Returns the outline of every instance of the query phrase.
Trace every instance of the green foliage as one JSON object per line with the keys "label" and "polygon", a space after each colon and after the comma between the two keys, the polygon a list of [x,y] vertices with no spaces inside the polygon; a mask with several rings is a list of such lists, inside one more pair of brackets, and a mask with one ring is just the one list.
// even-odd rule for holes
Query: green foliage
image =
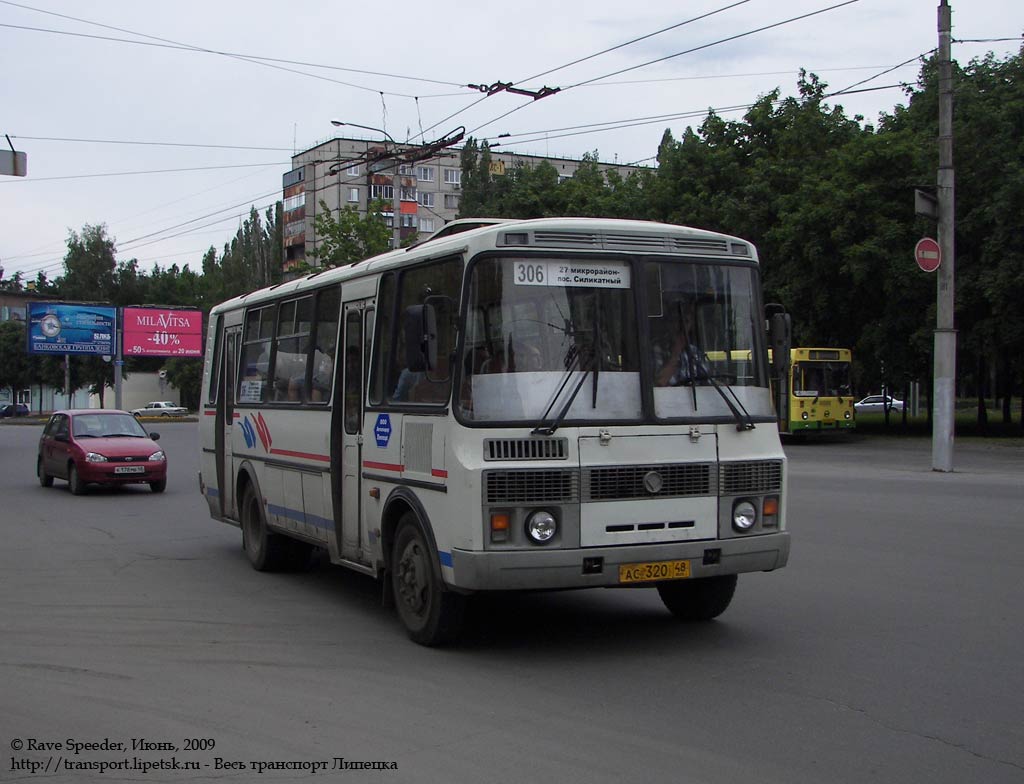
{"label": "green foliage", "polygon": [[320,238],[320,247],[308,254],[323,267],[334,267],[350,265],[386,251],[390,248],[391,232],[381,215],[381,205],[374,203],[366,216],[362,218],[353,206],[346,206],[337,213],[337,218],[333,217],[326,202],[320,201],[321,210],[314,222],[316,235]]}
{"label": "green foliage", "polygon": [[29,356],[26,351],[26,338],[25,327],[21,321],[9,320],[0,323],[0,388],[10,388],[14,390],[27,388],[33,380],[31,373]]}
{"label": "green foliage", "polygon": [[203,367],[203,360],[199,358],[179,358],[175,357],[167,360],[164,366],[167,372],[167,381],[180,392],[181,405],[193,410],[198,409],[199,404]]}
{"label": "green foliage", "polygon": [[61,296],[70,300],[102,302],[111,302],[115,292],[115,275],[116,265],[114,239],[107,237],[105,225],[91,226],[86,224],[80,234],[70,230],[67,243],[68,250],[64,260],[65,273],[60,288]]}
{"label": "green foliage", "polygon": [[471,138],[461,152],[462,188],[459,217],[495,217],[530,218],[565,216],[630,218],[639,216],[644,209],[645,185],[647,181],[643,175],[635,174],[624,179],[615,171],[604,172],[598,162],[597,153],[585,155],[573,178],[559,182],[559,172],[550,162],[544,161],[535,166],[517,165],[501,174],[492,174],[490,150],[486,142],[479,146]]}

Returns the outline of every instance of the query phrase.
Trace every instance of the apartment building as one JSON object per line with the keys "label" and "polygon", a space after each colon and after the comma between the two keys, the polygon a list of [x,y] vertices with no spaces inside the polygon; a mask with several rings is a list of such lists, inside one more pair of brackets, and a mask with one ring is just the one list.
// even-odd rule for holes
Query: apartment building
{"label": "apartment building", "polygon": [[[447,148],[426,159],[407,164],[398,162],[395,156],[420,148],[414,145],[336,137],[292,156],[293,169],[283,176],[283,212],[284,256],[286,269],[308,259],[311,263],[319,240],[314,231],[314,223],[324,203],[333,214],[348,206],[354,206],[361,215],[366,213],[368,202],[382,202],[387,207],[382,215],[394,230],[397,221],[398,234],[403,242],[412,236],[429,235],[457,217],[460,207],[461,171],[459,148]],[[545,160],[558,170],[561,179],[571,178],[581,164],[580,160],[535,156],[492,150],[492,173],[498,176],[520,164],[534,166]],[[602,170],[616,170],[623,178],[640,167],[600,163]]]}

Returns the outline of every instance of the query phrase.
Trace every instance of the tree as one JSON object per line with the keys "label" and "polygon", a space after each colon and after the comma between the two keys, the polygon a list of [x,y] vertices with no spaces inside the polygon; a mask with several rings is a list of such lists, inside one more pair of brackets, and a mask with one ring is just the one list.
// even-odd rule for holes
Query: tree
{"label": "tree", "polygon": [[181,358],[175,357],[167,360],[164,366],[166,370],[168,382],[180,391],[181,404],[191,409],[198,409],[199,405],[203,368],[203,360],[198,358]]}
{"label": "tree", "polygon": [[[57,285],[60,296],[67,300],[103,303],[112,303],[117,292],[116,277],[115,240],[107,236],[105,224],[91,225],[86,224],[80,234],[70,230],[67,242],[68,249],[64,260],[65,274]],[[113,364],[96,357],[84,357],[76,356],[71,359],[71,389],[65,389],[63,372],[59,384],[53,384],[68,394],[87,384],[92,393],[100,396],[102,406],[105,388],[114,382]],[[54,369],[43,363],[48,373],[56,373]]]}
{"label": "tree", "polygon": [[320,201],[321,212],[315,218],[315,234],[321,238],[320,247],[309,254],[323,267],[346,266],[386,251],[390,248],[391,233],[382,216],[379,204],[372,205],[365,217],[361,217],[353,206],[346,206],[337,213],[337,218],[333,217],[326,202]]}
{"label": "tree", "polygon": [[67,242],[68,250],[64,259],[65,273],[60,285],[60,294],[67,299],[98,302],[111,302],[115,292],[115,240],[107,236],[105,225],[85,225],[80,234],[70,230]]}
{"label": "tree", "polygon": [[28,355],[26,351],[26,335],[24,323],[16,320],[0,322],[0,387],[9,388],[12,392],[12,399],[14,399],[17,391],[28,387],[32,381],[31,369]]}

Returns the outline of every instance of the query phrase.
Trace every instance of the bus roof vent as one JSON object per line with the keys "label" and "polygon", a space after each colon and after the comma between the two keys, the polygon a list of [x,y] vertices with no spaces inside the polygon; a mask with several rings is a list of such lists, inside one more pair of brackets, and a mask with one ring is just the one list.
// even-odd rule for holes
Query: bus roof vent
{"label": "bus roof vent", "polygon": [[709,239],[694,237],[670,237],[671,248],[678,251],[691,252],[696,252],[708,254],[720,254],[725,255],[729,253],[729,246],[727,241],[719,239]]}
{"label": "bus roof vent", "polygon": [[605,234],[605,245],[608,249],[641,251],[648,250],[666,251],[670,249],[666,242],[666,236],[659,234]]}
{"label": "bus roof vent", "polygon": [[565,460],[568,456],[568,443],[566,438],[550,439],[546,438],[500,439],[495,438],[484,440],[484,459],[490,461],[552,460]]}
{"label": "bus roof vent", "polygon": [[538,246],[559,247],[593,247],[600,248],[602,244],[600,235],[595,233],[571,231],[535,231],[533,244]]}

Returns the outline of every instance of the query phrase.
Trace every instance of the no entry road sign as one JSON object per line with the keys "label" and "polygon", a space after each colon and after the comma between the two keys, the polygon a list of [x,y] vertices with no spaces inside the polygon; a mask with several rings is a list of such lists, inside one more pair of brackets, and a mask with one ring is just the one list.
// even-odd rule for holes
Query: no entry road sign
{"label": "no entry road sign", "polygon": [[928,238],[923,238],[916,243],[914,255],[916,262],[921,269],[926,272],[933,272],[940,266],[941,260],[941,254],[940,247],[934,239]]}

